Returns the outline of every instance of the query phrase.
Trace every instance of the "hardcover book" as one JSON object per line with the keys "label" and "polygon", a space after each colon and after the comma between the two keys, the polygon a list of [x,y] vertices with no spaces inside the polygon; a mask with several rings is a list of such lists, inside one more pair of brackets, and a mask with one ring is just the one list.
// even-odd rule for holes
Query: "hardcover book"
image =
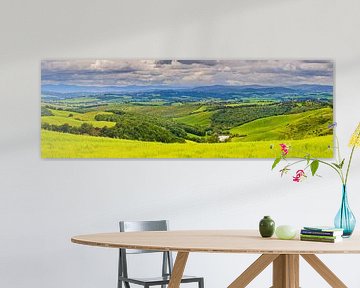
{"label": "hardcover book", "polygon": [[334,239],[320,238],[306,237],[300,236],[301,241],[311,241],[316,242],[333,243],[337,243],[342,241],[342,237],[338,237]]}
{"label": "hardcover book", "polygon": [[342,239],[342,237],[340,236],[330,236],[314,235],[308,235],[300,234],[301,238],[317,239],[328,239],[332,240],[337,239]]}
{"label": "hardcover book", "polygon": [[340,236],[344,233],[343,232],[342,230],[332,231],[328,231],[312,230],[302,229],[301,232],[302,235],[311,235],[328,236]]}

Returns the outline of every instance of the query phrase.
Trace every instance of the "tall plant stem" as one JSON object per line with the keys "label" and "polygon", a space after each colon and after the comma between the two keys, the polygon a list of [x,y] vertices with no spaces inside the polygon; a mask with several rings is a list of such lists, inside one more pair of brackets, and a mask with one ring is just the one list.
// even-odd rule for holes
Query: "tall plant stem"
{"label": "tall plant stem", "polygon": [[339,171],[341,175],[340,174],[342,182],[344,185],[344,176],[342,168],[343,162],[340,151],[340,146],[339,141],[337,136],[335,135],[336,140],[337,144],[336,146],[338,154],[338,164],[340,167]]}
{"label": "tall plant stem", "polygon": [[351,152],[348,165],[347,168],[345,180],[344,184],[346,185],[347,184],[349,172],[353,156],[355,148],[355,145],[354,145]]}
{"label": "tall plant stem", "polygon": [[338,160],[338,164],[340,164],[342,160],[341,159],[340,149],[339,140],[337,136],[335,134],[337,152]]}

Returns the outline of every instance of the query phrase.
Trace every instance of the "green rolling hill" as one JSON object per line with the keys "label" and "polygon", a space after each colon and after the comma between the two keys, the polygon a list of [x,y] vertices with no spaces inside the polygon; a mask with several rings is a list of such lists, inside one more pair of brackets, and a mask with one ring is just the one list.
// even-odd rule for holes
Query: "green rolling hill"
{"label": "green rolling hill", "polygon": [[230,133],[234,135],[233,141],[253,141],[276,140],[303,139],[332,134],[332,130],[328,129],[328,127],[333,121],[333,110],[330,108],[319,109],[296,114],[292,114],[277,116],[273,116],[255,120],[245,124],[235,127],[230,130]]}

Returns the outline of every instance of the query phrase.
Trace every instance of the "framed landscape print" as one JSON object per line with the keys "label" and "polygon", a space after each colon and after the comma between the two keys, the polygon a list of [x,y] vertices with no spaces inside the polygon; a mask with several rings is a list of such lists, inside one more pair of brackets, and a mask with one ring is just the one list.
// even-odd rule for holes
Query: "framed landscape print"
{"label": "framed landscape print", "polygon": [[334,62],[329,60],[173,60],[102,59],[71,59],[67,60],[42,60],[41,65],[41,153],[43,158],[273,158],[279,154],[281,143],[290,147],[289,156],[304,156],[305,151],[315,157],[331,158],[333,154],[333,112]]}

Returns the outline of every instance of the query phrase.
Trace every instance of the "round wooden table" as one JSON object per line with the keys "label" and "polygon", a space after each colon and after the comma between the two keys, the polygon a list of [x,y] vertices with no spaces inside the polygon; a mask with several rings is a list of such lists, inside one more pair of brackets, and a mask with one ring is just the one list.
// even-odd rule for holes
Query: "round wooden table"
{"label": "round wooden table", "polygon": [[106,233],[76,236],[71,239],[72,242],[79,244],[103,247],[147,250],[168,251],[174,251],[178,252],[168,288],[178,288],[183,274],[188,257],[190,252],[225,253],[263,254],[252,264],[235,280],[227,287],[231,288],[238,288],[245,287],[270,264],[273,263],[273,288],[299,288],[299,258],[300,254],[332,287],[340,288],[347,287],[315,254],[351,254],[360,253],[360,237],[357,235],[338,243],[327,243],[300,241],[299,239],[287,240],[281,240],[274,238],[261,238],[256,230],[216,230],[212,231],[177,231],[155,232],[128,232]]}

